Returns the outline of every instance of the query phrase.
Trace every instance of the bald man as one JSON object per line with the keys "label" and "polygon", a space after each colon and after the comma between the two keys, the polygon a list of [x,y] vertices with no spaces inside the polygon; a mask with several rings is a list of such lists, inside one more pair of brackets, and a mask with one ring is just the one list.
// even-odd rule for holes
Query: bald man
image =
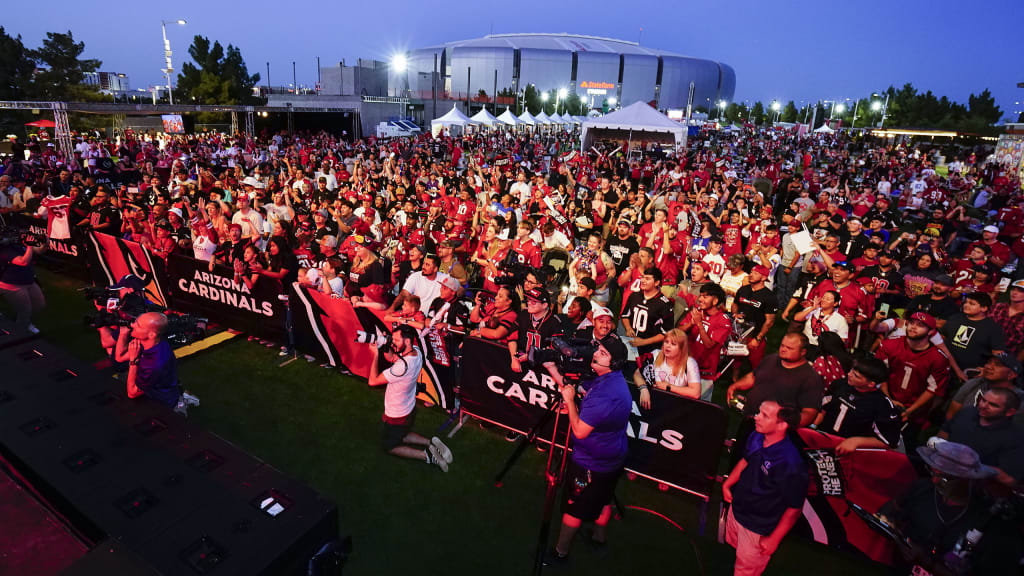
{"label": "bald man", "polygon": [[149,312],[141,315],[128,327],[122,327],[117,341],[116,358],[117,362],[128,362],[127,393],[130,398],[145,396],[170,408],[176,408],[182,395],[178,384],[176,360],[170,345],[164,338],[168,321],[163,314],[156,312]]}

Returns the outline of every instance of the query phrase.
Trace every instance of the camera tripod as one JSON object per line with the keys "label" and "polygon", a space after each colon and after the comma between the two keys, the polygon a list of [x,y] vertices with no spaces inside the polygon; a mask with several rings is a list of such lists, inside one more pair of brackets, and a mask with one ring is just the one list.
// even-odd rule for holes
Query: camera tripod
{"label": "camera tripod", "polygon": [[[563,479],[571,436],[571,426],[566,430],[565,441],[560,458],[554,457],[557,446],[558,426],[563,406],[564,400],[560,394],[556,393],[555,398],[548,409],[536,422],[526,435],[519,442],[495,478],[495,486],[501,487],[505,476],[520,458],[526,448],[535,442],[538,435],[554,415],[554,423],[549,444],[545,470],[546,490],[541,524],[537,540],[532,574],[540,576],[543,566],[543,559],[550,533],[551,521],[559,486]],[[557,469],[551,465],[557,461]]]}

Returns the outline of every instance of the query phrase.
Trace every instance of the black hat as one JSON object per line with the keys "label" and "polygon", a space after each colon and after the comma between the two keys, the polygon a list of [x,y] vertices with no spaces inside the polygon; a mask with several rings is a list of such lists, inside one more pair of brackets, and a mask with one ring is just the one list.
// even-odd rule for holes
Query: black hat
{"label": "black hat", "polygon": [[550,296],[546,289],[540,288],[534,288],[528,291],[527,291],[525,295],[527,300],[533,300],[545,304],[550,304]]}
{"label": "black hat", "polygon": [[950,287],[955,285],[955,281],[950,275],[946,274],[942,274],[935,278],[935,282],[946,286],[950,286]]}

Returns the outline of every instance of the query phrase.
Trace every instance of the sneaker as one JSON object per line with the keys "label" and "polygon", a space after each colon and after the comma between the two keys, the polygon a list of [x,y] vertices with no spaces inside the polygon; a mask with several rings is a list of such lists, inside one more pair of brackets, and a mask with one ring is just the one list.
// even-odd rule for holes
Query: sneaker
{"label": "sneaker", "polygon": [[26,329],[31,334],[35,335],[40,333],[40,331],[37,327],[32,324],[29,324]]}
{"label": "sneaker", "polygon": [[431,446],[435,448],[439,454],[448,465],[453,462],[453,456],[451,451],[441,440],[441,439],[435,436],[431,440]]}
{"label": "sneaker", "polygon": [[510,431],[505,436],[505,440],[508,442],[516,442],[521,436],[519,433]]}
{"label": "sneaker", "polygon": [[182,399],[186,406],[200,406],[200,400],[198,397],[187,392],[183,392]]}
{"label": "sneaker", "polygon": [[545,554],[542,562],[544,567],[552,567],[556,568],[565,567],[568,565],[569,557],[568,555],[560,555],[555,548],[550,548]]}
{"label": "sneaker", "polygon": [[427,447],[428,463],[436,465],[444,472],[448,472],[448,463],[438,450],[437,447],[432,444]]}
{"label": "sneaker", "polygon": [[173,411],[176,413],[181,415],[187,418],[187,406],[183,399],[179,399]]}

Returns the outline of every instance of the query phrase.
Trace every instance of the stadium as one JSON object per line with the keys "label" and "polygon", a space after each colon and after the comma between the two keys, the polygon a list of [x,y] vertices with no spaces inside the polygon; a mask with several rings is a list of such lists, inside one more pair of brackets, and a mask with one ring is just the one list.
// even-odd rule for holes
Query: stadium
{"label": "stadium", "polygon": [[436,69],[438,81],[437,90],[457,99],[469,94],[475,97],[482,91],[489,96],[506,90],[518,94],[531,84],[541,91],[565,89],[593,107],[613,98],[623,107],[638,101],[654,102],[660,110],[686,108],[691,82],[694,86],[693,106],[706,108],[720,100],[732,100],[735,89],[735,72],[729,65],[712,60],[691,57],[643,46],[636,42],[574,34],[517,33],[492,35],[413,50],[408,56],[408,65],[397,82],[408,81],[407,87],[414,97],[429,98],[433,88],[432,77]]}

